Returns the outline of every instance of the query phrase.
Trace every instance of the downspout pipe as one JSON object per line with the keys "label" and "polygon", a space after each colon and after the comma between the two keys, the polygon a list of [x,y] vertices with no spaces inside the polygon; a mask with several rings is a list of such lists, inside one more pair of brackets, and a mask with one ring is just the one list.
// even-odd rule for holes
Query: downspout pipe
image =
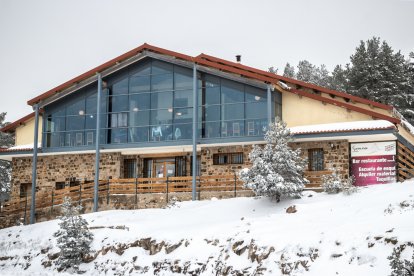
{"label": "downspout pipe", "polygon": [[194,63],[193,72],[193,140],[192,167],[192,200],[195,201],[196,199],[196,190],[197,170],[197,144],[198,132],[197,134],[198,126],[198,105],[197,72],[197,68],[196,63]]}
{"label": "downspout pipe", "polygon": [[39,117],[39,105],[38,103],[34,105],[35,114],[35,118],[34,139],[33,147],[32,168],[32,180],[31,199],[31,203],[30,220],[30,224],[34,224],[35,222],[35,202],[36,192],[37,170],[37,165],[38,143],[38,139]]}
{"label": "downspout pipe", "polygon": [[267,86],[267,114],[268,124],[269,126],[272,122],[272,99],[271,90],[271,86],[269,83]]}
{"label": "downspout pipe", "polygon": [[99,72],[97,75],[98,82],[97,95],[97,110],[96,127],[95,148],[95,169],[94,190],[94,199],[93,212],[97,212],[98,210],[99,188],[99,174],[100,152],[100,146],[99,148],[100,140],[100,112],[102,88],[102,80],[101,75]]}

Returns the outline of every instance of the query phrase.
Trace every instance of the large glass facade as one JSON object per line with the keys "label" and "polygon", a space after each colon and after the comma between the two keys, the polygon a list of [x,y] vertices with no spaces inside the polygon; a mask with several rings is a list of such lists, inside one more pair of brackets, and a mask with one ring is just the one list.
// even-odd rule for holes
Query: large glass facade
{"label": "large glass facade", "polygon": [[[166,141],[191,140],[192,136],[193,102],[193,70],[157,60],[149,59],[105,80],[107,85],[101,98],[101,131],[100,144],[116,144]],[[261,136],[267,124],[267,95],[266,90],[247,85],[208,74],[199,72],[198,76],[199,110],[199,134],[201,139],[252,136]],[[90,87],[77,92],[71,99],[62,101],[46,109],[44,135],[45,147],[66,147],[89,146],[95,144],[97,103],[96,87]],[[274,97],[273,102],[277,115],[281,105],[279,97]]]}

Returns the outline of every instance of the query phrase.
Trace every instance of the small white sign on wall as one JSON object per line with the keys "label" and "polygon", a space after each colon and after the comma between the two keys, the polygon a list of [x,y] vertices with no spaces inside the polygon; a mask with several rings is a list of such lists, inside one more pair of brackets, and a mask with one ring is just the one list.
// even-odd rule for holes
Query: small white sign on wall
{"label": "small white sign on wall", "polygon": [[351,144],[351,157],[366,156],[390,155],[396,155],[396,142],[394,141],[390,141],[388,142],[381,142],[359,143],[355,143]]}

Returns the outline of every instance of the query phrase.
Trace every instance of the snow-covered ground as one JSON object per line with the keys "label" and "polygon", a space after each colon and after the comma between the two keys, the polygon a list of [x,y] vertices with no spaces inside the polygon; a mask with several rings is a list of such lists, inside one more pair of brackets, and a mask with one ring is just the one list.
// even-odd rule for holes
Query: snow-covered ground
{"label": "snow-covered ground", "polygon": [[[390,274],[388,257],[395,246],[414,241],[414,181],[410,182],[380,185],[363,188],[357,193],[349,196],[341,194],[331,195],[322,193],[304,192],[302,199],[290,199],[275,203],[265,198],[241,198],[178,203],[170,208],[158,209],[108,211],[85,215],[95,237],[92,246],[96,253],[90,258],[90,262],[80,265],[87,275],[100,275],[105,272],[109,275],[139,274],[148,275],[284,275],[292,267],[297,268],[289,275],[352,275],[377,276]],[[58,228],[58,220],[26,226],[19,226],[0,230],[0,275],[48,275],[57,274],[53,261],[58,251],[53,234]],[[287,208],[295,205],[297,212],[287,213]]]}

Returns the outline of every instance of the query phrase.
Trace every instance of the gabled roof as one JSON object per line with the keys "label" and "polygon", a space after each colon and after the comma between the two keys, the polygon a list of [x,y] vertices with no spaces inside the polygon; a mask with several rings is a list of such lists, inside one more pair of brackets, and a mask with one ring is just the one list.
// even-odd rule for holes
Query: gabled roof
{"label": "gabled roof", "polygon": [[[389,111],[393,110],[393,107],[385,104],[379,103],[338,91],[329,89],[312,84],[290,78],[285,77],[244,65],[203,54],[194,57],[161,48],[144,43],[144,44],[99,66],[92,69],[28,101],[28,105],[33,105],[66,89],[100,72],[118,64],[145,51],[149,51],[159,54],[170,56],[174,58],[194,63],[221,71],[238,75],[255,80],[278,86],[285,92],[293,93],[316,100],[372,116],[374,118],[386,120],[396,124],[401,122],[399,119],[370,110],[359,107],[347,102],[359,103]],[[297,87],[287,89],[280,86],[280,82],[289,83]],[[335,97],[342,97],[346,102],[335,99]],[[299,89],[304,87],[312,92]],[[322,93],[332,97],[322,97]]]}
{"label": "gabled roof", "polygon": [[7,125],[0,129],[0,132],[12,132],[19,126],[23,124],[32,118],[34,118],[35,114],[34,112],[31,113],[19,119],[14,122]]}

